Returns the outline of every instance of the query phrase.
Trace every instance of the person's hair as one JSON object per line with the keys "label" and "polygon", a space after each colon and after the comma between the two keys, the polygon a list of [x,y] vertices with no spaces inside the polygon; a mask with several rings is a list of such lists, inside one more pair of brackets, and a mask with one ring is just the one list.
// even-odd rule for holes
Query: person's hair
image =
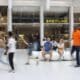
{"label": "person's hair", "polygon": [[45,41],[45,39],[42,40]]}
{"label": "person's hair", "polygon": [[13,35],[13,33],[12,32],[8,32],[9,37],[12,37]]}

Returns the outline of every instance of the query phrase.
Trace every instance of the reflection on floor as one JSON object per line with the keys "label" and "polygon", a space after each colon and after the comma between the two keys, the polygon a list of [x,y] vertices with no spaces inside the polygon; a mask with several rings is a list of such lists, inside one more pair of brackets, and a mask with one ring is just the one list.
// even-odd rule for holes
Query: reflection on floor
{"label": "reflection on floor", "polygon": [[25,65],[27,59],[26,58],[26,53],[23,53],[23,50],[22,52],[15,54],[15,61],[14,59],[16,71],[15,73],[10,73],[8,72],[9,68],[9,67],[10,66],[6,65],[0,63],[0,80],[79,80],[80,78],[80,68],[76,68],[73,66],[75,63],[76,62],[68,61],[60,61],[46,62],[40,61],[38,66],[37,64],[36,66],[36,62],[35,60],[31,60],[31,65]]}

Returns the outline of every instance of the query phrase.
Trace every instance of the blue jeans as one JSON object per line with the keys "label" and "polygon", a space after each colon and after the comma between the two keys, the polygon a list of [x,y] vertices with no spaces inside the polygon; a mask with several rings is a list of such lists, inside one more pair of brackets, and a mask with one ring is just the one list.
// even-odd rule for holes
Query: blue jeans
{"label": "blue jeans", "polygon": [[36,40],[34,43],[33,41],[32,48],[33,46],[33,51],[38,51],[39,45],[39,44]]}
{"label": "blue jeans", "polygon": [[31,56],[32,54],[32,44],[29,44],[28,49],[27,47],[28,55]]}
{"label": "blue jeans", "polygon": [[4,64],[8,64],[2,60],[2,56],[4,53],[4,48],[0,48],[0,62]]}
{"label": "blue jeans", "polygon": [[71,54],[72,56],[75,50],[76,52],[76,61],[77,65],[80,65],[80,46],[72,46]]}
{"label": "blue jeans", "polygon": [[38,51],[39,47],[39,43],[36,41],[34,42],[31,44],[30,43],[28,49],[27,47],[28,53],[29,56],[32,55],[32,51]]}

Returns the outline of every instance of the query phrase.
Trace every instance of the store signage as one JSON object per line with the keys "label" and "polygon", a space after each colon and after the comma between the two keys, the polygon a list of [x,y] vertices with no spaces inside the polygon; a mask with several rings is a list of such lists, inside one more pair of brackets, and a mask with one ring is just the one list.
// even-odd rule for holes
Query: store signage
{"label": "store signage", "polygon": [[55,19],[48,19],[47,18],[46,23],[68,23],[68,19],[61,19],[63,20]]}

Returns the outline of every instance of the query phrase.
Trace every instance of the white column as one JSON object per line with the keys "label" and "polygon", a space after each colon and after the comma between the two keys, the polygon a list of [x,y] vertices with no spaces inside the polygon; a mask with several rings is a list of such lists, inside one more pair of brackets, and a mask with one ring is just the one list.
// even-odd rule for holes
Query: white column
{"label": "white column", "polygon": [[70,6],[69,13],[70,25],[70,39],[72,39],[72,35],[74,28],[74,17],[73,6]]}
{"label": "white column", "polygon": [[44,36],[44,12],[43,5],[41,3],[40,10],[40,37],[41,47],[42,45],[42,44]]}
{"label": "white column", "polygon": [[49,10],[50,8],[50,0],[46,0],[46,10]]}
{"label": "white column", "polygon": [[8,26],[7,24],[8,28],[8,32],[11,31],[12,31],[12,0],[8,0]]}

